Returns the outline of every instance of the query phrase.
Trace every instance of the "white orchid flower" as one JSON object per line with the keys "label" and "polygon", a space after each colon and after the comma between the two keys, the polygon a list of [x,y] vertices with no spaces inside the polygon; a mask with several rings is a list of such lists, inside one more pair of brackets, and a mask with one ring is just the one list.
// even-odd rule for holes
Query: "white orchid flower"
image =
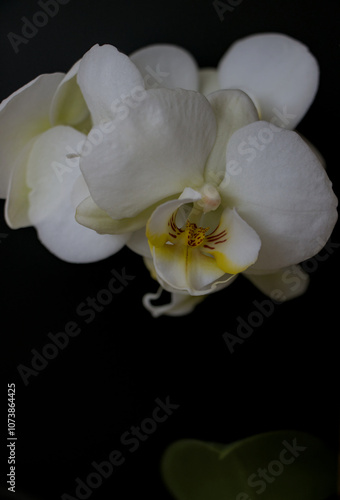
{"label": "white orchid flower", "polygon": [[66,261],[80,263],[97,261],[115,253],[124,245],[130,235],[99,235],[77,223],[75,219],[75,207],[88,193],[79,168],[79,153],[88,133],[94,122],[82,90],[86,85],[81,76],[82,61],[78,61],[67,74],[59,73],[41,75],[14,93],[0,104],[0,125],[1,129],[0,142],[0,197],[6,198],[5,209],[5,219],[10,228],[15,229],[35,225],[40,241],[56,256]]}
{"label": "white orchid flower", "polygon": [[[238,41],[224,56],[216,70],[199,71],[192,57],[184,50],[171,46],[153,46],[141,50],[126,59],[121,74],[126,86],[124,99],[118,100],[110,87],[101,92],[97,81],[109,81],[119,70],[118,52],[111,46],[93,47],[83,59],[82,76],[87,85],[83,92],[92,115],[97,120],[84,146],[79,165],[91,194],[78,205],[76,219],[82,224],[102,234],[122,234],[134,232],[126,245],[143,256],[153,275],[164,289],[174,294],[169,307],[161,306],[161,313],[180,314],[190,312],[203,296],[229,285],[239,273],[244,273],[268,295],[284,271],[316,254],[328,240],[337,218],[337,200],[319,157],[293,129],[306,112],[314,97],[318,84],[318,67],[314,58],[300,42],[280,34],[265,34]],[[145,297],[144,304],[156,317],[160,312],[151,302],[157,295]],[[285,289],[285,298],[292,298],[306,289],[303,283],[298,289]],[[142,75],[136,80],[136,65]],[[90,135],[100,138],[94,145]],[[142,87],[145,91],[130,91]]]}

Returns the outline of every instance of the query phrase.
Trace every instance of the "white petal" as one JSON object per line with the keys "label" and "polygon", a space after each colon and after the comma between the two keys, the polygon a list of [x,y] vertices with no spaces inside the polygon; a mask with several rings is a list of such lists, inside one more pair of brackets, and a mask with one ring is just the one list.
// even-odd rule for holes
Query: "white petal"
{"label": "white petal", "polygon": [[77,223],[74,217],[75,208],[68,197],[58,209],[36,225],[37,232],[40,240],[49,251],[59,258],[67,262],[74,263],[85,263],[96,262],[106,258],[118,252],[125,244],[127,237],[126,235],[100,235],[90,229],[84,227]]}
{"label": "white petal", "polygon": [[85,136],[71,127],[62,126],[58,126],[48,130],[39,136],[35,142],[32,148],[27,166],[27,184],[30,189],[29,199],[30,203],[29,216],[31,221],[34,225],[44,219],[55,211],[59,207],[62,200],[70,195],[72,187],[76,179],[80,176],[79,163],[79,158],[68,159],[67,154],[67,148],[84,140]]}
{"label": "white petal", "polygon": [[300,136],[306,143],[309,147],[314,153],[317,157],[320,163],[322,164],[323,168],[325,168],[327,167],[325,158],[323,156],[316,146],[312,143],[305,137],[299,132],[297,132]]}
{"label": "white petal", "polygon": [[247,270],[244,274],[260,291],[275,301],[280,302],[295,298],[303,294],[307,290],[309,283],[309,275],[305,272],[304,272],[300,266],[294,265],[277,271],[273,273],[264,275],[262,274],[257,275],[247,273]]}
{"label": "white petal", "polygon": [[305,114],[313,100],[317,91],[319,79],[319,70],[317,62],[306,46],[297,40],[285,35],[274,33],[267,33],[249,36],[234,43],[221,60],[218,67],[221,88],[238,88],[246,92],[254,101],[258,108],[261,119],[265,120],[286,128],[293,129]]}
{"label": "white petal", "polygon": [[[82,175],[80,174],[76,179],[73,185],[71,196],[72,202],[75,207],[79,207],[77,206],[84,200],[90,197],[90,193],[89,192],[88,187]],[[79,158],[75,158],[76,164],[76,168],[79,169]]]}
{"label": "white petal", "polygon": [[96,231],[100,234],[121,234],[138,230],[145,226],[148,219],[152,213],[153,207],[142,212],[135,217],[117,220],[118,219],[113,219],[103,210],[96,205],[91,196],[88,196],[77,205],[76,216],[76,220],[81,224]]}
{"label": "white petal", "polygon": [[207,96],[211,93],[221,89],[218,77],[218,71],[214,68],[204,68],[199,70],[199,92]]}
{"label": "white petal", "polygon": [[134,96],[134,92],[145,88],[143,78],[137,68],[126,55],[122,54],[114,47],[110,45],[95,45],[84,55],[80,62],[77,79],[78,83],[92,116],[93,123],[98,124],[103,120],[108,120],[112,119],[117,111],[117,106],[127,97]]}
{"label": "white petal", "polygon": [[59,83],[63,77],[62,73],[41,75],[26,85],[15,92],[1,103],[0,108],[0,126],[1,130],[0,141],[0,160],[1,164],[0,173],[0,198],[6,198],[14,163],[17,156],[30,140],[45,130],[50,127],[49,116],[49,111],[52,98]]}
{"label": "white petal", "polygon": [[30,219],[37,229],[40,240],[54,255],[66,261],[80,263],[97,261],[116,253],[125,244],[126,236],[115,236],[99,235],[93,231],[78,224],[75,219],[75,207],[73,203],[72,191],[76,180],[81,175],[77,159],[72,159],[73,163],[67,163],[66,158],[67,146],[73,147],[82,138],[82,134],[69,127],[59,126],[51,129],[42,134],[35,142],[31,151],[27,167],[27,182],[31,190],[29,196],[30,203],[29,212]]}
{"label": "white petal", "polygon": [[174,45],[162,44],[164,45],[151,45],[138,50],[130,55],[130,59],[134,62],[143,76],[146,88],[155,88],[159,87],[174,88],[180,88],[190,90],[198,90],[198,70],[197,63],[189,52],[182,48]]}
{"label": "white petal", "polygon": [[89,116],[89,111],[83,96],[77,82],[77,75],[80,63],[78,60],[68,72],[59,84],[51,104],[50,116],[51,124],[54,125],[63,125],[80,126]]}
{"label": "white petal", "polygon": [[126,244],[128,248],[139,255],[143,256],[145,258],[152,258],[149,244],[145,232],[145,227],[142,228],[133,232],[130,237]]}
{"label": "white petal", "polygon": [[80,165],[92,197],[97,205],[114,218],[132,217],[158,201],[182,191],[188,185],[194,186],[202,184],[205,162],[215,140],[216,122],[214,114],[206,98],[196,92],[166,89],[152,89],[147,91],[145,96],[137,106],[129,110],[125,118],[112,123],[111,132],[103,134],[97,145],[90,145],[90,138],[85,145]]}
{"label": "white petal", "polygon": [[156,318],[162,315],[173,316],[180,316],[185,315],[191,313],[198,304],[204,300],[204,296],[196,296],[194,297],[187,293],[171,293],[171,301],[167,304],[155,305],[151,302],[159,299],[163,291],[162,287],[160,287],[156,293],[149,293],[143,296],[143,304],[146,309]]}
{"label": "white petal", "polygon": [[254,105],[250,98],[244,92],[237,90],[221,90],[208,95],[207,98],[211,105],[217,121],[217,137],[213,148],[208,158],[205,171],[205,177],[208,182],[219,184],[225,175],[231,165],[226,165],[226,153],[228,141],[234,132],[240,128],[253,122],[258,120],[258,114]]}
{"label": "white petal", "polygon": [[12,170],[11,177],[8,188],[7,196],[5,204],[5,218],[8,225],[11,229],[16,229],[32,225],[29,216],[29,189],[26,180],[26,172],[29,156],[33,145],[37,138],[33,138],[21,149],[20,149],[12,164]]}
{"label": "white petal", "polygon": [[323,242],[328,240],[337,218],[337,200],[332,190],[332,186],[323,167],[316,156],[302,139],[294,132],[281,129],[265,122],[256,122],[237,131],[228,142],[227,161],[233,161],[237,167],[236,174],[225,179],[219,187],[225,204],[236,208],[239,214],[260,236],[262,244],[258,260],[251,269],[270,272],[305,260],[316,254],[323,246]]}

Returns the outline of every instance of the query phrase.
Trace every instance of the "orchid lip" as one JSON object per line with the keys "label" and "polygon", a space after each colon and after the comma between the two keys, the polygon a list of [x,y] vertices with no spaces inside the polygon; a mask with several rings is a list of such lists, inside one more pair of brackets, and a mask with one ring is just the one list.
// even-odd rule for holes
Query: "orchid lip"
{"label": "orchid lip", "polygon": [[219,233],[215,234],[219,227],[220,226],[217,226],[214,231],[207,236],[206,239],[207,244],[204,244],[203,247],[208,249],[209,250],[214,250],[216,245],[222,243],[226,242],[228,238],[227,237],[227,231],[226,229],[222,229]]}

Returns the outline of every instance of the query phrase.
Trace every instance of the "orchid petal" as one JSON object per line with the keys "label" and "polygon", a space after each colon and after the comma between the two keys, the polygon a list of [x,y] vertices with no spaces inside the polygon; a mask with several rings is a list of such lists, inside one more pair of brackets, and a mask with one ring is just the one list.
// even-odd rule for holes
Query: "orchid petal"
{"label": "orchid petal", "polygon": [[260,236],[262,244],[258,260],[251,269],[265,273],[269,273],[307,259],[316,254],[328,239],[337,219],[337,199],[332,190],[332,185],[317,157],[299,135],[294,132],[281,129],[265,122],[255,122],[235,132],[229,142],[226,161],[233,161],[238,167],[237,175],[226,177],[219,187],[224,203],[235,208],[239,214]]}
{"label": "orchid petal", "polygon": [[[29,196],[30,203],[29,214],[30,219],[37,229],[39,238],[44,245],[56,256],[66,261],[80,263],[91,262],[103,259],[116,252],[125,244],[126,236],[99,235],[93,231],[78,224],[75,219],[75,208],[72,202],[72,192],[75,182],[81,174],[79,167],[79,159],[73,159],[71,164],[66,162],[66,148],[77,143],[82,137],[81,133],[69,127],[57,126],[41,134],[32,147],[27,167],[27,183],[31,190]],[[52,167],[57,165],[65,169],[62,176],[55,175],[61,172]]]}
{"label": "orchid petal", "polygon": [[316,94],[319,80],[319,70],[317,62],[306,46],[297,40],[285,35],[274,33],[267,33],[249,36],[234,43],[222,58],[218,66],[219,77],[222,88],[237,88],[243,90],[252,98],[258,109],[261,119],[268,121],[286,128],[293,129],[306,113]]}
{"label": "orchid petal", "polygon": [[[226,172],[226,153],[228,141],[234,132],[240,128],[253,122],[258,120],[258,114],[254,105],[250,98],[244,92],[237,90],[222,90],[210,94],[207,98],[215,114],[217,122],[217,135],[215,143],[206,163],[205,177],[208,182],[219,184]],[[231,166],[227,165],[227,169]]]}
{"label": "orchid petal", "polygon": [[145,232],[145,227],[141,228],[141,229],[134,231],[129,239],[126,243],[126,245],[129,249],[145,258],[151,259],[151,253],[149,244]]}
{"label": "orchid petal", "polygon": [[324,157],[316,146],[312,143],[304,136],[299,132],[296,131],[314,153],[317,157],[319,161],[326,170],[327,164],[326,166],[326,161]]}
{"label": "orchid petal", "polygon": [[187,185],[202,185],[204,166],[215,140],[216,122],[214,114],[206,98],[195,92],[182,90],[160,89],[150,89],[136,107],[130,109],[126,117],[119,122],[112,122],[111,133],[102,134],[102,140],[96,145],[85,144],[84,151],[80,166],[92,197],[96,204],[115,219],[133,217],[155,203],[167,197],[182,192]]}
{"label": "orchid petal", "polygon": [[94,124],[98,124],[104,120],[109,120],[113,118],[116,112],[117,105],[128,96],[132,95],[137,90],[144,89],[144,82],[142,76],[136,67],[128,57],[120,52],[114,47],[110,45],[106,45],[100,46],[97,44],[90,49],[82,58],[79,65],[77,80],[87,105],[91,113]]}
{"label": "orchid petal", "polygon": [[6,198],[15,160],[17,156],[30,140],[50,127],[49,116],[50,103],[59,83],[63,77],[63,73],[55,73],[41,75],[24,86],[15,92],[1,103],[0,108],[0,126],[1,130],[0,141],[0,156],[1,160],[0,179],[0,198]]}
{"label": "orchid petal", "polygon": [[34,225],[44,219],[55,211],[59,207],[61,202],[71,191],[71,187],[76,179],[80,176],[79,163],[79,158],[67,159],[67,147],[80,142],[84,138],[83,134],[68,126],[57,126],[46,131],[37,138],[32,148],[27,166],[27,184],[30,189],[29,199],[30,203],[29,215],[32,223]]}
{"label": "orchid petal", "polygon": [[246,271],[242,274],[248,279],[263,293],[275,301],[282,302],[298,297],[305,293],[308,287],[310,279],[308,274],[302,270],[301,266],[293,265],[270,274],[251,274]]}
{"label": "orchid petal", "polygon": [[164,44],[162,45],[151,45],[136,51],[130,55],[130,58],[142,74],[147,89],[160,87],[173,88],[180,88],[188,90],[198,90],[198,67],[196,62],[190,53],[183,48],[173,45]]}
{"label": "orchid petal", "polygon": [[36,224],[36,228],[40,240],[48,250],[58,258],[71,263],[87,263],[96,262],[106,258],[116,253],[124,246],[127,236],[123,235],[112,236],[110,235],[100,235],[93,231],[78,224],[74,217],[74,212],[75,208],[68,197],[57,211],[52,213],[44,220]]}
{"label": "orchid petal", "polygon": [[89,111],[77,81],[77,75],[80,63],[80,61],[74,64],[59,84],[54,95],[51,103],[50,116],[51,126],[62,125],[68,125],[76,127],[80,130],[83,129],[86,121],[90,122],[89,117]]}
{"label": "orchid petal", "polygon": [[80,203],[77,207],[76,216],[76,220],[81,224],[96,231],[98,234],[121,234],[138,230],[145,225],[153,209],[147,209],[134,217],[125,219],[113,219],[103,210],[96,205],[91,196],[89,196]]}
{"label": "orchid petal", "polygon": [[29,189],[26,180],[26,172],[27,164],[31,150],[36,138],[32,138],[18,153],[16,157],[13,160],[11,177],[8,188],[7,198],[5,204],[5,217],[7,225],[12,229],[16,229],[31,226],[31,222],[29,216]]}

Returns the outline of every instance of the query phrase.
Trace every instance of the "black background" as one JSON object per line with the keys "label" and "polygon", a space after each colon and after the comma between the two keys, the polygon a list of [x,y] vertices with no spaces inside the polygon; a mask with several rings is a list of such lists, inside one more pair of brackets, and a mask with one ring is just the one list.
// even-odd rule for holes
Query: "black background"
{"label": "black background", "polygon": [[[2,381],[0,399],[4,405],[0,421],[1,433],[5,438],[7,427],[7,383],[16,382],[17,436],[16,498],[21,493],[39,499],[57,500],[64,492],[75,496],[76,478],[85,479],[94,470],[91,463],[106,460],[113,449],[124,452],[125,461],[89,498],[131,499],[144,495],[151,499],[170,498],[160,478],[159,461],[166,446],[175,440],[186,437],[226,443],[265,431],[288,428],[306,431],[320,437],[335,447],[338,440],[338,304],[339,248],[335,247],[322,262],[312,260],[306,268],[310,273],[311,283],[305,296],[276,307],[246,341],[231,354],[223,339],[223,332],[236,333],[238,316],[246,320],[255,308],[253,302],[266,298],[242,276],[230,288],[208,298],[190,315],[178,318],[161,317],[154,320],[141,304],[143,294],[158,288],[144,267],[141,258],[124,249],[116,255],[95,264],[78,265],[62,262],[49,253],[39,242],[34,228],[10,230],[4,221],[2,200],[0,234],[5,235],[0,239],[1,329],[0,341]],[[94,44],[110,43],[126,54],[151,43],[175,43],[190,51],[200,66],[215,66],[232,41],[256,32],[282,32],[300,40],[308,46],[319,62],[321,73],[320,87],[314,103],[298,128],[324,155],[335,192],[339,197],[339,105],[340,5],[337,0],[315,1],[244,0],[221,21],[211,1],[70,0],[27,44],[21,44],[16,55],[7,37],[8,32],[21,34],[23,16],[31,19],[40,8],[36,1],[2,0],[0,11],[1,35],[1,100],[40,74],[67,70]],[[39,351],[49,342],[47,334],[61,332],[69,321],[76,321],[82,331],[36,376],[31,376],[26,387],[16,368],[21,364],[30,366],[32,349]],[[132,453],[120,443],[120,435],[152,415],[156,397],[165,400],[167,396],[180,407]],[[113,269],[119,271],[123,268],[134,278],[125,289],[88,324],[75,312],[80,303],[107,287]],[[5,487],[7,444],[3,438],[0,451],[4,464],[1,474],[1,486]],[[339,231],[337,226],[330,242],[340,243]]]}

